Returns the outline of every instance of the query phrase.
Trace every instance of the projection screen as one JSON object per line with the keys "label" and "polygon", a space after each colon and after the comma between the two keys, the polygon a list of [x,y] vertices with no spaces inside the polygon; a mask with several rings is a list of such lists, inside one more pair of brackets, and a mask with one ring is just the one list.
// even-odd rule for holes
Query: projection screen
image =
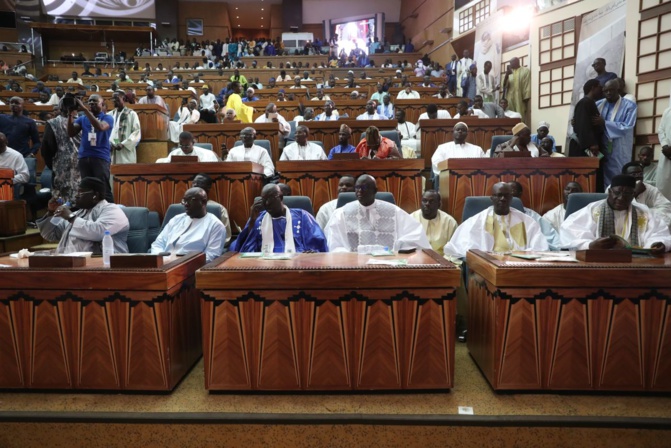
{"label": "projection screen", "polygon": [[53,16],[72,17],[104,17],[110,19],[155,19],[155,0],[42,0],[43,7],[45,14]]}

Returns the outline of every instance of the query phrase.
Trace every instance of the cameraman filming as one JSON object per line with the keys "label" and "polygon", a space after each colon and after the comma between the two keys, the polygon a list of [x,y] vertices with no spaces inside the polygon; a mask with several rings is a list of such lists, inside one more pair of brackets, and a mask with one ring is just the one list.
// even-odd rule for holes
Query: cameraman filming
{"label": "cameraman filming", "polygon": [[[94,177],[103,181],[106,187],[104,197],[109,203],[114,202],[110,184],[110,175],[111,153],[110,137],[115,119],[103,112],[101,95],[93,94],[88,99],[88,109],[78,97],[74,99],[76,106],[85,114],[75,119],[72,114],[68,114],[67,130],[70,137],[81,135],[78,153],[78,165],[81,178]],[[71,107],[71,100],[67,100],[67,108]]]}

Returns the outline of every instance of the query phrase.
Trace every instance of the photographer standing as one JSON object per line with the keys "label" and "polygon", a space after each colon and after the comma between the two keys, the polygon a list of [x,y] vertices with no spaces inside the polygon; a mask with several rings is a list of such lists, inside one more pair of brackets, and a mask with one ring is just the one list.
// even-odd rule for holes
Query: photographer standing
{"label": "photographer standing", "polygon": [[[79,170],[82,178],[89,177],[94,177],[103,181],[106,187],[104,198],[109,202],[114,202],[110,184],[110,172],[111,154],[110,137],[114,123],[114,119],[102,111],[102,98],[95,93],[88,98],[88,109],[79,98],[74,98],[74,102],[77,108],[85,113],[74,120],[72,113],[68,115],[68,122],[67,129],[70,137],[74,137],[81,133],[81,141],[79,146],[78,159]],[[72,110],[71,100],[64,100],[64,106]]]}

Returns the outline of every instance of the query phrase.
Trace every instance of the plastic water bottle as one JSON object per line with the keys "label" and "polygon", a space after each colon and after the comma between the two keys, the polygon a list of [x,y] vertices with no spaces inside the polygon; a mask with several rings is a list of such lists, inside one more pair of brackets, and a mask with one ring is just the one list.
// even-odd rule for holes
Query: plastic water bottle
{"label": "plastic water bottle", "polygon": [[[55,225],[59,225],[63,220],[63,218],[54,216],[50,219],[51,223]],[[64,202],[63,199],[59,198],[56,202],[60,205],[64,205],[69,208],[73,207],[72,206],[70,202],[71,201]]]}
{"label": "plastic water bottle", "polygon": [[114,244],[109,230],[105,230],[104,235],[102,242],[102,246],[103,262],[104,267],[110,267],[110,256],[114,254]]}

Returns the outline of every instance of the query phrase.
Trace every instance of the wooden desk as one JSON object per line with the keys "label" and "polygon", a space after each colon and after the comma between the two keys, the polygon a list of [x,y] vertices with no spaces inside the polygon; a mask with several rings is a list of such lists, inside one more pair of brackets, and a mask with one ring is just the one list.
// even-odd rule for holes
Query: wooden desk
{"label": "wooden desk", "polygon": [[634,258],[633,263],[543,263],[490,254],[472,250],[467,256],[469,272],[469,316],[468,349],[494,390],[601,390],[624,391],[671,391],[671,254],[663,258],[648,259]]}
{"label": "wooden desk", "polygon": [[263,166],[250,162],[212,162],[210,163],[168,163],[112,165],[114,195],[118,202],[127,206],[141,206],[157,212],[162,220],[166,210],[172,204],[179,203],[197,173],[209,174],[214,182],[208,198],[223,205],[228,210],[231,221],[243,228],[249,216],[249,210],[256,196],[260,196],[263,183]]}
{"label": "wooden desk", "polygon": [[215,152],[221,158],[221,153],[220,148],[222,143],[226,143],[228,148],[232,148],[236,141],[240,139],[240,134],[241,130],[247,127],[252,127],[257,131],[256,139],[265,139],[270,140],[273,161],[278,160],[280,155],[278,143],[279,139],[279,125],[276,123],[235,123],[233,124],[204,124],[184,125],[184,130],[192,133],[196,141],[203,143],[211,143]]}
{"label": "wooden desk", "polygon": [[327,155],[331,148],[339,144],[339,130],[341,125],[345,124],[350,127],[352,132],[350,142],[352,145],[356,146],[369,126],[375,126],[382,131],[396,129],[397,124],[397,120],[355,120],[356,117],[335,121],[316,121],[301,123],[309,128],[310,132],[309,140],[322,141],[324,149]]}
{"label": "wooden desk", "polygon": [[422,154],[427,168],[431,168],[431,158],[439,145],[448,142],[453,141],[453,128],[457,123],[462,121],[467,124],[469,131],[466,142],[479,146],[486,152],[491,146],[492,137],[496,135],[511,135],[512,129],[521,120],[508,118],[502,119],[494,119],[464,118],[466,119],[432,120],[422,120],[421,125],[421,142]]}
{"label": "wooden desk", "polygon": [[197,273],[197,286],[201,291],[201,302],[206,389],[211,390],[363,390],[450,389],[454,382],[454,351],[455,289],[459,283],[460,272],[434,251],[421,251],[414,254],[398,256],[409,260],[406,267],[367,265],[368,257],[350,253],[300,254],[290,261],[269,261],[257,259],[241,259],[237,253],[227,253]]}
{"label": "wooden desk", "polygon": [[142,141],[167,141],[169,136],[168,122],[170,121],[167,111],[161,106],[153,104],[133,104],[128,106],[137,113],[140,122],[142,133]]}
{"label": "wooden desk", "polygon": [[[51,105],[35,105],[29,102],[24,102],[24,110],[28,113],[28,117],[34,120],[39,120],[39,114],[42,112],[53,112],[55,108]],[[0,113],[10,115],[12,114],[11,110],[10,105],[6,104],[7,105],[0,105]],[[19,94],[15,96],[22,96]]]}
{"label": "wooden desk", "polygon": [[347,173],[356,177],[362,174],[369,174],[375,177],[377,185],[379,191],[391,192],[394,196],[397,205],[410,214],[419,209],[423,190],[422,161],[417,159],[403,159],[401,160],[346,160],[277,162],[276,167],[281,174],[283,181],[291,187],[293,195],[302,195],[310,197],[315,213],[325,203],[338,197],[338,184],[341,176]]}
{"label": "wooden desk", "polygon": [[14,194],[13,180],[14,176],[14,170],[5,168],[0,168],[0,200],[13,200]]}
{"label": "wooden desk", "polygon": [[0,269],[0,361],[0,388],[25,389],[65,389],[171,391],[201,356],[200,313],[194,273],[205,261],[205,255],[193,253],[173,260],[160,268],[136,270],[102,268],[102,258],[87,259],[87,267],[67,269],[28,268],[27,259],[0,258],[0,264],[13,266]]}
{"label": "wooden desk", "polygon": [[574,181],[579,183],[585,192],[596,192],[596,173],[598,166],[598,160],[594,158],[555,158],[547,157],[545,158],[491,158],[469,159],[450,159],[440,164],[440,190],[442,198],[442,209],[460,222],[466,197],[471,196],[489,196],[493,185],[498,182],[516,180],[522,184],[524,191],[521,199],[524,205],[536,211],[542,215],[563,202],[563,189],[568,182]]}

